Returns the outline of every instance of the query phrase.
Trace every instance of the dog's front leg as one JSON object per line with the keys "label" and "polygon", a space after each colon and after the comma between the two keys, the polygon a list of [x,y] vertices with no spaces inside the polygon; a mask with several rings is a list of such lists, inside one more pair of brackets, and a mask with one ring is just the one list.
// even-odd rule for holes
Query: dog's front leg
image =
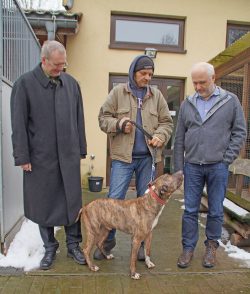
{"label": "dog's front leg", "polygon": [[148,268],[152,268],[156,266],[155,265],[150,259],[151,247],[152,235],[152,231],[150,231],[150,232],[145,239],[145,262]]}
{"label": "dog's front leg", "polygon": [[141,242],[141,240],[140,240],[135,237],[134,236],[132,243],[131,253],[130,266],[130,274],[132,279],[136,279],[136,280],[140,279],[140,274],[136,272],[136,264],[137,256]]}

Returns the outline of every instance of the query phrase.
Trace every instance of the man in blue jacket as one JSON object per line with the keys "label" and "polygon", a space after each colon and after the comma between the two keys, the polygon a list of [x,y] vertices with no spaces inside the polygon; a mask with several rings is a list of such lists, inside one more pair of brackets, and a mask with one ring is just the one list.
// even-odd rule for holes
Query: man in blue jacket
{"label": "man in blue jacket", "polygon": [[220,240],[223,221],[223,202],[226,191],[228,179],[228,167],[238,155],[246,137],[246,126],[243,111],[239,100],[237,96],[215,85],[215,73],[212,65],[201,61],[193,66],[191,73],[193,83],[196,93],[188,98],[181,104],[178,120],[174,148],[174,162],[176,171],[180,170],[184,170],[184,192],[185,208],[182,220],[182,241],[183,251],[178,260],[177,265],[181,268],[185,268],[189,266],[198,240],[198,215],[203,189],[206,184],[208,196],[208,210],[206,227],[205,254],[203,258],[203,267],[210,268],[215,265],[216,255],[216,250],[219,246],[218,239]]}

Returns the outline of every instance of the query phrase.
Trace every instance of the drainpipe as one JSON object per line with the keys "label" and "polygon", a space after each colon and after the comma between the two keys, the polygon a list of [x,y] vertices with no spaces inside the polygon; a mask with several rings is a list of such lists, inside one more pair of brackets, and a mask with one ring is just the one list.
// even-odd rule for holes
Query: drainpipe
{"label": "drainpipe", "polygon": [[[3,192],[2,171],[3,171],[2,164],[2,136],[1,134],[0,141],[0,252],[3,252],[2,247],[4,240],[4,224],[3,205]],[[2,81],[3,75],[3,1],[0,1],[0,114],[2,113],[2,89],[3,85]],[[0,131],[2,135],[2,116],[0,115]]]}
{"label": "drainpipe", "polygon": [[47,31],[48,39],[49,40],[55,40],[56,30],[57,30],[56,17],[55,15],[52,15],[52,21],[45,21],[45,26]]}

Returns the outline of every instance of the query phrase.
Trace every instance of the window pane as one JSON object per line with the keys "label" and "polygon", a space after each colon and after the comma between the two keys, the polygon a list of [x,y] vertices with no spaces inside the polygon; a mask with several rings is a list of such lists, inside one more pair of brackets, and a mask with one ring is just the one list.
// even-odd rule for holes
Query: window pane
{"label": "window pane", "polygon": [[169,108],[174,125],[174,129],[172,135],[165,148],[164,149],[164,172],[167,173],[172,173],[173,171],[173,153],[174,141],[176,129],[178,115],[179,111],[181,96],[181,86],[179,86],[168,84],[167,87],[167,100]]}
{"label": "window pane", "polygon": [[243,83],[244,69],[243,67],[235,71],[224,76],[219,80],[221,84],[221,87],[237,95],[241,103],[242,103],[243,89]]}
{"label": "window pane", "polygon": [[117,20],[116,21],[116,25],[115,40],[119,42],[147,43],[169,45],[178,46],[179,34],[179,25],[177,24],[157,23],[141,21]]}
{"label": "window pane", "polygon": [[[228,45],[231,45],[233,43],[248,32],[248,30],[240,29],[234,29],[232,28],[228,30]],[[250,32],[250,29],[249,30]]]}
{"label": "window pane", "polygon": [[128,15],[121,15],[113,14],[111,17],[110,44],[110,48],[143,50],[147,47],[152,47],[161,52],[173,52],[185,54],[187,50],[184,50],[184,32],[185,20],[180,18],[162,18],[144,16]]}
{"label": "window pane", "polygon": [[250,25],[248,24],[238,24],[228,23],[227,26],[227,46],[231,45],[233,43],[243,36],[244,35],[250,31]]}

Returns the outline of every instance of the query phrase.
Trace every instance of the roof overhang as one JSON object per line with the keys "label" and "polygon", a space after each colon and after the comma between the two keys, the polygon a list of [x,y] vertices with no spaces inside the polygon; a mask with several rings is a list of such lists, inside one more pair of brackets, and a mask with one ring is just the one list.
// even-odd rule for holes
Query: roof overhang
{"label": "roof overhang", "polygon": [[250,52],[250,32],[249,32],[243,36],[238,40],[228,47],[223,51],[216,56],[208,62],[214,66],[216,68],[215,69],[220,67],[229,62],[233,59],[241,54],[248,53],[249,50]]}
{"label": "roof overhang", "polygon": [[79,29],[79,23],[82,17],[82,13],[72,13],[65,11],[55,11],[33,10],[24,10],[25,14],[33,29],[39,40],[44,39],[53,31],[54,35],[57,35],[58,37],[63,39],[64,37],[69,35],[73,35],[77,33]]}

